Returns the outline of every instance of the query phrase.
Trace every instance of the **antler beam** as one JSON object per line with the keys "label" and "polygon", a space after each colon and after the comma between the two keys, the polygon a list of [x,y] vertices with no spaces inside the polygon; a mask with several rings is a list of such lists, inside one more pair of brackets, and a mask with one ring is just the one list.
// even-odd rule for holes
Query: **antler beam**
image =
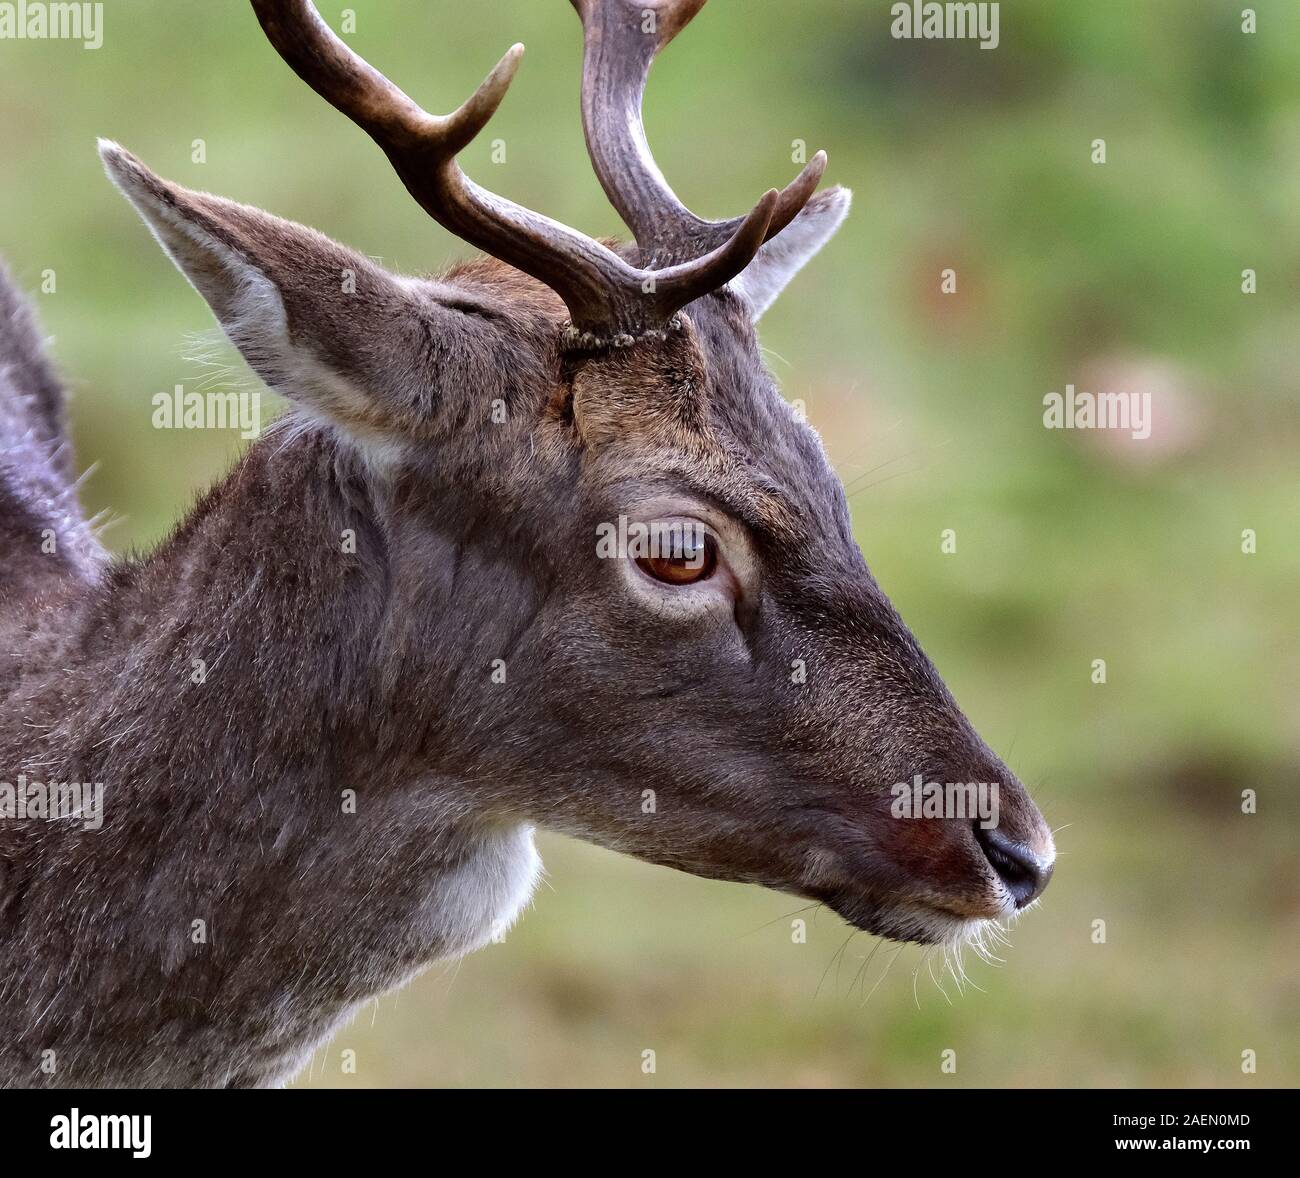
{"label": "antler beam", "polygon": [[[431,115],[336,37],[309,0],[250,0],[268,40],[302,80],[365,131],[385,153],[409,192],[433,219],[469,243],[545,283],[565,301],[576,332],[600,340],[633,338],[663,327],[680,308],[729,282],[747,266],[765,240],[794,216],[812,193],[826,160],[821,154],[784,193],[769,191],[746,217],[719,223],[701,222],[678,203],[650,157],[641,125],[640,96],[652,57],[702,6],[704,0],[575,1],[588,32],[583,101],[589,148],[604,187],[641,245],[647,268],[636,268],[591,237],[481,188],[462,172],[455,158],[487,124],[504,98],[522,57],[523,45],[512,46],[471,98],[450,116]],[[633,40],[625,24],[633,7],[656,12],[657,35]],[[621,108],[629,116],[630,139],[612,127]],[[655,235],[655,217],[663,220],[662,234]]]}
{"label": "antler beam", "polygon": [[[582,113],[587,146],[597,175],[609,199],[636,238],[645,264],[652,266],[695,256],[712,249],[735,233],[742,219],[713,222],[696,217],[675,195],[652,156],[644,130],[643,103],[648,74],[655,58],[702,9],[707,0],[571,0],[584,25],[584,60],[582,86]],[[784,229],[813,195],[826,167],[827,155],[820,151],[782,193],[767,232],[769,238]]]}

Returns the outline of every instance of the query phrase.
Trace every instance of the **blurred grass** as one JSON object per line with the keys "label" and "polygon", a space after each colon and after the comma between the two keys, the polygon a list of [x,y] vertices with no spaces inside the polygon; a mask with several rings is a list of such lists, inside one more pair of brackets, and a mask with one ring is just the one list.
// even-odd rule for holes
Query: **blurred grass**
{"label": "blurred grass", "polygon": [[[895,948],[881,946],[857,986],[854,973],[876,943],[819,914],[805,945],[790,942],[791,899],[689,878],[546,838],[552,885],[509,939],[368,1009],[315,1063],[311,1084],[1008,1084],[1294,1084],[1300,1077],[1300,866],[1300,622],[1300,462],[1300,5],[1258,2],[1259,33],[1243,36],[1237,2],[1003,0],[1001,46],[890,40],[886,2],[715,0],[654,71],[647,120],[658,158],[683,197],[706,216],[730,215],[793,173],[792,142],[831,151],[831,177],[857,193],[850,224],[764,322],[764,343],[788,395],[803,399],[849,486],[860,539],[876,573],[984,734],[1035,789],[1059,835],[1063,862],[1041,908],[1015,928],[1006,968],[972,965],[975,989],[946,1001],[911,948],[861,1005]],[[109,4],[103,47],[0,41],[0,251],[31,290],[53,268],[59,287],[40,307],[73,388],[79,458],[99,465],[85,498],[118,516],[108,536],[118,548],[152,544],[238,451],[234,435],[152,430],[149,397],[206,373],[184,357],[210,317],[99,173],[95,136],[116,137],[168,177],[301,220],[407,271],[434,269],[465,251],[417,210],[368,140],[303,88],[265,45],[246,4]],[[458,104],[511,41],[529,44],[515,91],[464,164],[489,186],[596,234],[620,231],[587,165],[577,112],[578,24],[564,0],[356,2],[355,47],[435,110]],[[1041,427],[1041,397],[1070,383],[1092,389],[1154,389],[1153,444],[1114,445]],[[937,293],[943,267],[958,269],[958,294]],[[1259,790],[1260,814],[1240,814],[1242,789]],[[1259,270],[1259,294],[1240,293],[1243,268]],[[1259,553],[1241,554],[1241,529],[1257,529]],[[958,1051],[957,1075],[939,1073],[942,1049]],[[1240,1074],[1245,1048],[1259,1052],[1258,1076]],[[358,1051],[357,1075],[339,1071],[342,1048]],[[940,554],[942,529],[956,529],[958,553]],[[1095,658],[1107,659],[1107,684],[1089,682]],[[1107,944],[1091,943],[1093,920],[1107,921]],[[645,1049],[658,1053],[653,1077],[639,1070]],[[491,163],[492,139],[506,143],[506,163]],[[1100,136],[1109,162],[1088,162]],[[320,5],[336,27],[342,3]]]}

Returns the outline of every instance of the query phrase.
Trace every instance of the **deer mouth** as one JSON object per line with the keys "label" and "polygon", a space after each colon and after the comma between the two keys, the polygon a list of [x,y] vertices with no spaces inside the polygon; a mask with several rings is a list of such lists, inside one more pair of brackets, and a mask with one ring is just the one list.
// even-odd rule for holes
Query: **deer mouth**
{"label": "deer mouth", "polygon": [[973,824],[954,839],[948,826],[941,844],[923,858],[910,855],[908,845],[895,845],[882,877],[880,849],[867,862],[858,846],[846,855],[823,851],[809,858],[804,893],[827,905],[856,929],[894,940],[928,945],[964,940],[987,924],[1015,916],[1035,903],[1051,878],[1056,854],[1048,835],[1045,842],[1018,840],[1005,831]]}
{"label": "deer mouth", "polygon": [[897,898],[890,900],[841,892],[818,897],[854,928],[892,941],[928,945],[965,941],[981,927],[1009,914],[1005,908],[994,911],[986,909],[978,914],[930,901]]}

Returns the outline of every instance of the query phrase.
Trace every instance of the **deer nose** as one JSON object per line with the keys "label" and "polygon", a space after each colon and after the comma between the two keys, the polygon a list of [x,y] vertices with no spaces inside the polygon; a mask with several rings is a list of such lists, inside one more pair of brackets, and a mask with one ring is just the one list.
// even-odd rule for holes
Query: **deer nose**
{"label": "deer nose", "polygon": [[1017,909],[1025,908],[1043,892],[1052,876],[1054,857],[1047,858],[1036,852],[1025,843],[1012,838],[996,827],[985,829],[977,822],[974,827],[975,836],[990,864],[1011,895]]}

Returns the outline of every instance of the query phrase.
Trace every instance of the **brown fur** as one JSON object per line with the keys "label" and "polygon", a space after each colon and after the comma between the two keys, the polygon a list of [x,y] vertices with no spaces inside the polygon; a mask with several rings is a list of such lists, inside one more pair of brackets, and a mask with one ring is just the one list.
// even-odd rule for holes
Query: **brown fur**
{"label": "brown fur", "polygon": [[[666,336],[596,353],[567,350],[562,306],[546,289],[493,261],[469,263],[436,280],[400,280],[314,233],[255,210],[166,185],[125,154],[109,156],[115,175],[262,377],[296,403],[287,424],[258,442],[152,554],[106,564],[77,513],[54,518],[47,501],[73,495],[66,468],[47,464],[10,428],[0,502],[7,569],[22,569],[23,591],[0,607],[0,779],[104,782],[105,825],[0,819],[0,1084],[236,1085],[280,1082],[355,1006],[439,957],[468,951],[519,909],[534,871],[529,830],[535,824],[703,876],[754,882],[826,902],[859,927],[899,939],[938,940],[1008,909],[1005,887],[967,820],[890,818],[890,786],[913,776],[1002,783],[1002,831],[1045,855],[1051,841],[1033,802],[971,728],[861,559],[843,491],[814,433],[791,413],[761,361],[748,305],[729,289],[699,300]],[[627,561],[595,558],[597,527],[658,502],[708,518],[726,544],[732,587],[726,608],[696,609],[642,581]],[[9,416],[42,403],[43,370],[9,342]],[[42,557],[39,524],[51,523],[75,560]],[[355,270],[359,295],[340,291],[339,271]],[[30,488],[56,472],[61,482],[44,499]]]}

